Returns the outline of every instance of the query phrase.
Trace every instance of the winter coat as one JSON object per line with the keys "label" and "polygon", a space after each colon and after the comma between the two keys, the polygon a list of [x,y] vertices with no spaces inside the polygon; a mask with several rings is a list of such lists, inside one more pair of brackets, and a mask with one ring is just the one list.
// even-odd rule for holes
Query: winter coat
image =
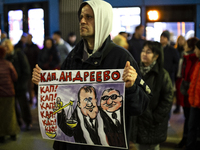
{"label": "winter coat", "polygon": [[137,39],[133,36],[135,35],[133,34],[131,39],[128,41],[129,47],[128,49],[129,51],[132,55],[138,64],[139,61],[140,63],[140,55],[144,44],[146,40],[142,39],[143,38]]}
{"label": "winter coat", "polygon": [[[138,66],[128,51],[120,47],[113,43],[113,46],[109,47],[110,43],[111,43],[110,36],[106,39],[106,40],[101,49],[100,49],[90,57],[84,62],[82,61],[84,44],[83,40],[79,42],[75,48],[76,49],[73,49],[64,62],[61,67],[61,70],[77,70],[98,69],[122,69],[124,68],[127,61],[130,61],[131,65],[135,68],[138,73],[139,71]],[[126,99],[125,108],[126,112],[124,113],[126,114],[125,121],[127,134],[129,133],[130,125],[130,116],[133,115],[139,115],[144,111],[147,106],[149,98],[150,97],[145,90],[146,89],[146,85],[143,81],[144,84],[139,84],[142,83],[139,74],[136,83],[130,88],[125,90],[125,101]],[[94,149],[104,150],[110,148],[102,148],[104,147],[99,148],[90,146],[85,146],[73,145],[61,142],[55,141],[54,144],[54,149],[56,150],[67,149],[67,148],[72,149],[84,149],[84,148],[93,150]]]}
{"label": "winter coat", "polygon": [[[108,3],[104,1],[96,0],[89,1],[84,1],[81,5],[78,12],[79,20],[81,20],[81,12],[82,8],[87,4],[93,9],[94,18],[90,18],[95,21],[94,40],[94,47],[91,53],[88,53],[87,47],[85,41],[81,40],[76,46],[69,54],[65,60],[61,67],[62,70],[81,70],[108,69],[106,70],[113,69],[124,69],[126,62],[129,61],[131,65],[135,68],[138,74],[137,79],[133,86],[129,88],[125,89],[125,115],[124,120],[125,118],[126,131],[128,136],[130,125],[130,115],[140,115],[146,108],[148,104],[151,91],[148,87],[140,77],[138,66],[129,52],[121,47],[118,46],[112,42],[109,35],[112,30],[113,11],[112,6]],[[55,141],[54,144],[54,150],[62,150],[66,149],[73,150],[113,150],[119,148],[114,148],[93,146],[72,144],[63,142]],[[88,26],[83,23],[79,26]]]}
{"label": "winter coat", "polygon": [[[192,51],[184,55],[184,58],[182,68],[182,74],[181,72],[182,79],[184,79],[186,81],[190,82],[191,80],[192,74],[194,70],[196,64],[198,60],[198,59],[195,54]],[[190,107],[190,105],[188,99],[188,95],[183,95],[183,99],[180,99],[179,104],[183,107]]]}
{"label": "winter coat", "polygon": [[29,44],[26,44],[25,48],[24,49],[24,53],[26,54],[30,67],[30,73],[32,73],[33,69],[34,67],[35,69],[35,66],[38,62],[38,58],[40,49],[39,49],[37,45],[33,43]]}
{"label": "winter coat", "polygon": [[17,71],[18,76],[18,80],[14,83],[15,91],[16,95],[20,95],[21,91],[27,91],[27,89],[28,81],[29,81],[31,77],[30,68],[26,55],[20,50],[15,50],[14,49],[13,54],[9,55],[6,56],[6,60],[10,61],[11,63],[12,61],[13,67],[14,65],[16,71]]}
{"label": "winter coat", "polygon": [[173,97],[173,92],[172,83],[168,73],[165,69],[161,68],[160,69],[157,63],[155,65],[143,78],[146,83],[150,88],[152,92],[153,96],[151,99],[146,111],[140,116],[136,117],[134,117],[132,124],[131,141],[141,144],[158,144],[165,141],[167,137],[167,133],[169,114],[172,105]]}
{"label": "winter coat", "polygon": [[44,48],[40,51],[39,55],[38,64],[41,68],[41,69],[46,70],[55,70],[53,69],[58,68],[59,64],[59,55],[57,49],[55,49],[51,48],[51,49]]}
{"label": "winter coat", "polygon": [[178,51],[173,48],[172,46],[168,45],[163,48],[164,52],[164,70],[165,68],[168,72],[172,81],[172,84],[175,80],[175,79],[178,69],[179,60],[179,56]]}
{"label": "winter coat", "polygon": [[200,108],[200,61],[198,61],[198,62],[195,66],[194,72],[193,73],[191,77],[191,83],[188,91],[189,97],[189,102],[192,107],[195,107]]}
{"label": "winter coat", "polygon": [[8,61],[4,59],[0,59],[0,97],[11,97],[15,95],[14,84],[15,83],[12,83],[16,81],[18,76],[17,77],[17,73],[14,67],[11,62]]}

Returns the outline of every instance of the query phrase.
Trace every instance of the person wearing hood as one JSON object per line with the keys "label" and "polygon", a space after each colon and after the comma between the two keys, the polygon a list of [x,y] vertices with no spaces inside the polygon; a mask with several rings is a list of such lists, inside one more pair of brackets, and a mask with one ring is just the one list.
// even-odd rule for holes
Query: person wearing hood
{"label": "person wearing hood", "polygon": [[[126,127],[127,143],[129,142],[129,138],[130,122],[132,115],[141,115],[147,107],[151,96],[151,91],[149,88],[141,78],[137,64],[129,52],[121,47],[118,46],[112,42],[109,34],[112,30],[112,26],[113,14],[112,6],[108,3],[104,1],[100,0],[89,0],[91,1],[86,1],[81,4],[78,13],[80,29],[80,34],[83,39],[79,42],[66,58],[61,67],[61,70],[83,70],[92,69],[90,70],[99,69],[124,69],[122,77],[125,84],[125,123]],[[117,147],[113,148],[107,147],[100,147],[94,146],[74,144],[65,142],[55,141],[53,146],[55,150],[62,150],[64,149],[71,150],[75,149],[80,150],[97,150],[118,149]],[[37,64],[33,71],[32,81],[36,84],[38,84],[40,77],[40,73],[41,69]]]}
{"label": "person wearing hood", "polygon": [[157,42],[148,41],[144,43],[144,46],[141,53],[141,61],[139,65],[140,70],[142,74],[144,80],[149,86],[152,91],[153,95],[147,108],[145,112],[141,115],[137,117],[134,117],[132,124],[133,124],[133,128],[131,136],[131,141],[138,144],[135,144],[138,150],[159,150],[159,144],[165,141],[167,137],[168,122],[169,116],[169,112],[170,112],[173,100],[173,92],[172,83],[168,72],[164,69],[163,64],[164,63],[163,52],[161,44]]}

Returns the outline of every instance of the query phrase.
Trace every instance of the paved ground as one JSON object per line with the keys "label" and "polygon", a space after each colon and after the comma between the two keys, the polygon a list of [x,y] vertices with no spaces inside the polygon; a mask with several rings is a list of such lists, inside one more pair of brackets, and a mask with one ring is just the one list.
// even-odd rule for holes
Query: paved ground
{"label": "paved ground", "polygon": [[[11,141],[9,137],[5,137],[7,138],[5,143],[3,144],[0,143],[0,150],[53,150],[52,145],[53,145],[53,141],[51,140],[46,140],[42,139],[42,137],[40,133],[39,125],[38,123],[37,108],[33,108],[35,109],[32,109],[33,121],[33,126],[31,130],[29,131],[21,131],[17,136],[17,141]],[[182,110],[181,113],[174,115],[173,113],[170,120],[170,125],[171,125],[168,129],[168,137],[166,142],[161,144],[161,150],[179,150],[174,148],[177,143],[181,140],[183,126],[183,122],[184,120]],[[135,148],[131,149],[134,150],[134,149]]]}

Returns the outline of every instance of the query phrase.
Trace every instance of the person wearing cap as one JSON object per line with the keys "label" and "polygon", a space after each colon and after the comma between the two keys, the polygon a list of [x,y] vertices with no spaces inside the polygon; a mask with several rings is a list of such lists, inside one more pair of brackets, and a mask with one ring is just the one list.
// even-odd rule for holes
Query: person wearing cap
{"label": "person wearing cap", "polygon": [[179,59],[179,55],[177,51],[171,46],[169,44],[170,34],[168,30],[164,30],[166,31],[163,31],[160,37],[160,42],[162,45],[164,52],[164,67],[168,72],[172,81],[173,84],[175,80],[175,76],[177,72],[178,68]]}
{"label": "person wearing cap", "polygon": [[[145,111],[150,100],[151,95],[151,91],[142,79],[137,64],[133,58],[128,51],[118,46],[112,42],[109,35],[112,30],[113,13],[112,6],[108,3],[104,1],[100,0],[89,0],[91,1],[86,1],[81,4],[79,9],[78,14],[80,29],[80,35],[83,39],[79,42],[66,58],[61,67],[61,70],[85,70],[92,69],[90,70],[99,69],[124,69],[122,77],[125,84],[125,123],[126,127],[127,143],[129,142],[128,134],[130,133],[130,128],[131,124],[130,120],[132,115],[141,115]],[[102,147],[85,145],[81,145],[67,142],[55,141],[54,144],[54,150],[65,150],[63,149],[72,150],[110,150],[119,149],[116,147],[112,148],[108,147]],[[40,67],[36,65],[33,71],[32,81],[38,85],[40,78]]]}
{"label": "person wearing cap", "polygon": [[195,150],[200,149],[200,141],[197,139],[200,139],[200,118],[199,120],[200,112],[200,40],[197,41],[194,52],[196,56],[197,58],[198,56],[198,60],[196,64],[193,72],[191,78],[190,86],[188,92],[189,102],[191,106],[190,111],[188,127],[188,135],[187,139],[186,150]]}

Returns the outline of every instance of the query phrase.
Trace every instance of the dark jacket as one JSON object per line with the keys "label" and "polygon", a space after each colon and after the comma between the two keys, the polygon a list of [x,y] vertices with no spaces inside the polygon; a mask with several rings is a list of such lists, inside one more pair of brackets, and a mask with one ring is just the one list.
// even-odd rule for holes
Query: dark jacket
{"label": "dark jacket", "polygon": [[[107,137],[108,142],[110,146],[125,147],[124,132],[124,130],[123,119],[120,120],[122,121],[121,122],[119,126],[117,127],[116,125],[106,113],[106,112],[101,109],[103,108],[99,108],[101,116],[103,120],[104,124],[104,130]],[[123,117],[123,113],[121,108],[120,110],[121,118],[124,118]]]}
{"label": "dark jacket", "polygon": [[38,64],[41,68],[41,69],[46,70],[53,70],[59,66],[59,57],[56,47],[54,50],[53,48],[51,49],[44,48],[40,51],[39,55]]}
{"label": "dark jacket", "polygon": [[177,73],[178,69],[179,60],[179,56],[178,51],[171,46],[169,45],[167,45],[167,46],[163,48],[164,52],[164,67],[168,72],[173,83],[175,81],[175,77]]}
{"label": "dark jacket", "polygon": [[11,62],[8,61],[4,59],[0,59],[0,97],[10,97],[15,95],[14,84],[13,82],[17,80],[17,73],[14,67]]}
{"label": "dark jacket", "polygon": [[142,39],[143,38],[137,39],[133,36],[135,35],[133,34],[132,38],[128,41],[129,47],[128,51],[129,49],[129,51],[132,55],[136,61],[136,62],[140,62],[140,55],[144,44],[146,40]]}
{"label": "dark jacket", "polygon": [[152,91],[153,96],[151,99],[147,109],[141,116],[135,117],[134,118],[133,125],[133,129],[131,135],[131,141],[141,144],[158,144],[165,141],[167,137],[167,133],[169,114],[172,104],[173,98],[173,94],[172,83],[168,73],[165,69],[159,69],[159,67],[157,63],[156,63],[154,67],[143,77],[144,80],[149,86]]}
{"label": "dark jacket", "polygon": [[30,68],[26,55],[20,50],[14,50],[14,53],[10,55],[8,55],[6,56],[6,60],[10,61],[10,63],[11,61],[16,70],[18,75],[18,80],[14,83],[15,89],[16,96],[17,94],[18,96],[21,92],[22,91],[27,91],[27,89],[28,79],[29,81],[31,77]]}
{"label": "dark jacket", "polygon": [[34,67],[35,69],[35,66],[38,62],[38,58],[40,49],[39,49],[37,45],[33,43],[29,44],[26,44],[25,48],[24,49],[24,53],[26,54],[30,67],[30,73],[32,73],[33,69]]}
{"label": "dark jacket", "polygon": [[[76,70],[97,69],[122,69],[124,68],[127,61],[130,61],[131,66],[133,66],[139,74],[139,70],[138,67],[136,63],[128,51],[120,47],[115,44],[112,44],[115,46],[109,46],[112,41],[110,39],[110,35],[105,41],[101,48],[84,62],[82,62],[83,52],[84,43],[82,39],[71,52],[65,60],[61,67],[61,70]],[[135,83],[132,87],[125,90],[125,111],[126,115],[125,116],[125,121],[127,133],[129,133],[130,125],[130,116],[133,115],[139,115],[143,113],[143,112],[146,108],[148,104],[150,95],[149,96],[145,90],[146,88],[146,84],[141,85],[140,83],[141,79],[138,74],[138,77]],[[102,150],[109,149],[111,148],[98,147],[78,145],[55,141],[54,144],[54,149],[56,150],[71,149],[81,150],[85,149],[90,150],[96,149],[94,150]]]}
{"label": "dark jacket", "polygon": [[[69,119],[76,120],[78,122],[76,127],[74,128],[69,127],[66,123],[67,120],[65,119],[67,118],[65,113],[63,109],[61,113],[58,113],[58,118],[57,116],[58,121],[58,125],[61,130],[67,135],[71,137],[72,136],[73,136],[76,142],[79,143],[86,143],[86,140],[85,140],[82,128],[81,129],[80,118],[79,120],[77,109],[80,109],[76,107],[76,108],[73,113],[71,118]],[[86,118],[84,118],[84,124],[90,135],[91,139],[92,140],[94,144],[101,145],[100,142],[100,140],[98,136],[97,130],[95,130],[92,127],[88,122]],[[98,123],[97,119],[95,122],[95,128],[97,129]]]}

